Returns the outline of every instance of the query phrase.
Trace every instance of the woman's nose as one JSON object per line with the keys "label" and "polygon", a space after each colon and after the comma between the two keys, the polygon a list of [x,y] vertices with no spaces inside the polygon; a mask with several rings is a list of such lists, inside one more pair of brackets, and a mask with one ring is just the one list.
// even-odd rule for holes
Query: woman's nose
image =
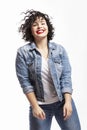
{"label": "woman's nose", "polygon": [[38,24],[38,28],[41,28],[42,27],[40,23]]}

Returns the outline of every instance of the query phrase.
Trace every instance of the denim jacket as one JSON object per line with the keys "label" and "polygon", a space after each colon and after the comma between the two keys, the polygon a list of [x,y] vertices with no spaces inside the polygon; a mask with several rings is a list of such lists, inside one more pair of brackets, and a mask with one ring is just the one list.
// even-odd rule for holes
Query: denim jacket
{"label": "denim jacket", "polygon": [[[33,92],[34,90],[37,100],[40,101],[44,102],[44,94],[42,81],[41,74],[41,69],[42,59],[41,54],[37,51],[35,43],[29,43],[19,48],[17,52],[16,61],[16,71],[18,79],[22,88],[23,88],[23,91],[26,95],[26,93]],[[59,100],[62,101],[64,96],[63,96],[65,92],[72,94],[72,89],[71,72],[71,68],[67,54],[63,46],[60,45],[53,42],[49,42],[48,44],[49,52],[48,59],[48,63],[50,71],[54,85],[55,88],[58,95]]]}

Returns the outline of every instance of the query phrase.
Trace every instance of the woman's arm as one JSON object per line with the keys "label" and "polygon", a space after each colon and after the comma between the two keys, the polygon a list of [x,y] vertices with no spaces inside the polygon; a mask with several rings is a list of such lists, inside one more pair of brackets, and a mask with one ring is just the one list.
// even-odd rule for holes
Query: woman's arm
{"label": "woman's arm", "polygon": [[72,86],[71,72],[71,67],[68,56],[66,51],[62,46],[62,50],[63,52],[61,57],[62,63],[63,68],[62,73],[60,80],[61,88],[63,94],[66,93],[70,93],[71,95],[73,91]]}
{"label": "woman's arm", "polygon": [[39,106],[35,95],[33,85],[32,87],[31,83],[29,79],[29,75],[28,68],[24,59],[23,52],[23,50],[19,49],[17,53],[16,62],[16,73],[21,86],[23,90],[23,91],[27,97],[32,107],[33,111],[33,115],[38,118],[43,119],[45,119],[45,113],[44,112]]}
{"label": "woman's arm", "polygon": [[73,89],[72,90],[72,86],[71,71],[71,67],[67,53],[65,49],[63,47],[62,61],[63,67],[63,71],[61,77],[61,84],[62,92],[64,96],[65,102],[63,109],[63,112],[64,120],[68,119],[71,115],[72,113],[72,102],[71,104],[72,100],[72,97],[71,97]]}
{"label": "woman's arm", "polygon": [[39,106],[35,95],[34,92],[29,92],[31,93],[27,93],[26,96],[30,103],[32,107],[33,113],[33,115],[37,118],[44,120],[46,118],[45,113],[41,107]]}

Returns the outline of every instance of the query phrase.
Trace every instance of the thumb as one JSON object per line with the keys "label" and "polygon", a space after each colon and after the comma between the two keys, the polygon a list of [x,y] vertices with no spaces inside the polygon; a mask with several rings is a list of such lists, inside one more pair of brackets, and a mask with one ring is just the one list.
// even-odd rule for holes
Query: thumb
{"label": "thumb", "polygon": [[63,111],[63,115],[65,118],[66,114],[66,110],[64,106]]}
{"label": "thumb", "polygon": [[46,118],[46,115],[44,111],[42,113],[44,118],[45,116]]}

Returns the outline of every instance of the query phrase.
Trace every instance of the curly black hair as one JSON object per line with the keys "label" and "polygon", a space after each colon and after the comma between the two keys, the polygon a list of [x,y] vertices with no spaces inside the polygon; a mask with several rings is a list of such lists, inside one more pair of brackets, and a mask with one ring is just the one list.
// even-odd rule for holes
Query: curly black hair
{"label": "curly black hair", "polygon": [[25,14],[24,20],[23,18],[24,23],[20,25],[22,26],[19,27],[19,32],[22,32],[22,38],[26,41],[34,42],[34,38],[31,31],[31,27],[34,22],[37,18],[37,17],[41,17],[45,19],[48,27],[48,33],[47,37],[48,41],[52,40],[54,35],[54,28],[52,24],[48,15],[40,12],[40,11],[31,10],[27,10],[24,14]]}

